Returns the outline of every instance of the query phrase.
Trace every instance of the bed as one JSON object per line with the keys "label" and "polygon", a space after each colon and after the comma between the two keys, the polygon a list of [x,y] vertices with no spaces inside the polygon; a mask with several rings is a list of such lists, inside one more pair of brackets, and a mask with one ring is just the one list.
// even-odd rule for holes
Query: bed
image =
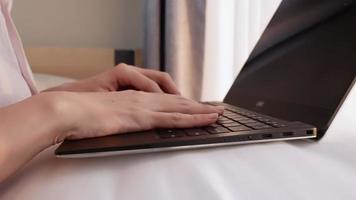
{"label": "bed", "polygon": [[[0,200],[29,200],[82,199],[91,200],[98,199],[102,200],[125,199],[186,199],[222,199],[226,200],[237,199],[356,199],[356,91],[354,87],[350,94],[324,138],[318,142],[302,141],[278,142],[259,144],[252,144],[217,148],[120,156],[96,158],[66,159],[55,158],[53,152],[56,147],[48,149],[40,154],[26,166],[14,177],[0,186]],[[36,76],[42,83],[55,78],[45,76]],[[59,78],[56,82],[65,82],[70,80]]]}

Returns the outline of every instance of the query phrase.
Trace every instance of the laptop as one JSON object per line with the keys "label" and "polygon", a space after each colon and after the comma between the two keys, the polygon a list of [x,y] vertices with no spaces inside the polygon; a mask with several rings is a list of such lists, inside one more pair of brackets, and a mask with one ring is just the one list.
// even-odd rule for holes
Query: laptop
{"label": "laptop", "polygon": [[174,150],[221,146],[251,143],[307,139],[317,141],[323,137],[347,95],[355,83],[356,65],[356,6],[354,1],[319,0],[315,1],[303,0],[284,0],[280,5],[227,94],[222,102],[206,102],[215,105],[222,105],[226,108],[224,114],[220,116],[217,122],[208,126],[184,129],[161,129],[123,134],[119,134],[96,138],[77,140],[66,140],[54,151],[57,157],[83,157],[113,155]]}

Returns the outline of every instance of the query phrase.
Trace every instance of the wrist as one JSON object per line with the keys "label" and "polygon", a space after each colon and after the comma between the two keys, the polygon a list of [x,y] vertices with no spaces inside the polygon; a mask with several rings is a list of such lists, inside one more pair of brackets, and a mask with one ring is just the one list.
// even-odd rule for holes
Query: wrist
{"label": "wrist", "polygon": [[67,102],[63,96],[68,96],[69,92],[48,92],[42,93],[37,95],[33,97],[34,104],[34,108],[38,114],[38,121],[42,126],[39,132],[43,140],[44,144],[43,143],[44,149],[48,147],[61,142],[65,139],[72,128],[70,121],[67,114],[68,110],[73,110],[68,107],[69,106]]}
{"label": "wrist", "polygon": [[53,144],[54,139],[57,135],[62,136],[63,130],[63,122],[60,117],[56,114],[55,103],[51,94],[39,94],[25,100],[0,109],[0,164],[1,168],[0,177],[0,182],[9,176],[39,153]]}
{"label": "wrist", "polygon": [[0,174],[0,183],[3,178],[1,175],[5,177],[13,172],[25,163],[30,160],[39,153],[53,144],[54,135],[61,133],[60,127],[61,121],[52,111],[50,97],[46,95],[39,94],[25,100],[0,109],[0,142],[0,155],[1,153],[0,165],[5,167]]}

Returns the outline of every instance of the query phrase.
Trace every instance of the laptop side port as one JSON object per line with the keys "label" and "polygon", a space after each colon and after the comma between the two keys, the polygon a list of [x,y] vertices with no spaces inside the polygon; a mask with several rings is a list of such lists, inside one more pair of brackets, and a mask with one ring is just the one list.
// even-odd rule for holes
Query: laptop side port
{"label": "laptop side port", "polygon": [[294,132],[284,132],[281,134],[285,137],[290,137],[294,135]]}
{"label": "laptop side port", "polygon": [[270,139],[274,136],[271,134],[262,134],[261,138],[262,136],[262,139]]}
{"label": "laptop side port", "polygon": [[307,130],[306,133],[306,135],[313,135],[314,133],[314,131],[312,130]]}

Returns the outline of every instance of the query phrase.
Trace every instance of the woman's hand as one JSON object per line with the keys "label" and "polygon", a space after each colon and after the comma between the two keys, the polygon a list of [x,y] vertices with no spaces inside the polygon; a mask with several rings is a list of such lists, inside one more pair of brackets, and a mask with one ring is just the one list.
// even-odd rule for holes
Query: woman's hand
{"label": "woman's hand", "polygon": [[47,90],[48,91],[65,91],[88,92],[103,92],[120,91],[128,89],[133,89],[148,92],[160,93],[179,94],[177,87],[168,73],[153,70],[145,69],[137,67],[124,64],[120,64],[115,67],[93,77],[71,83],[66,84]]}
{"label": "woman's hand", "polygon": [[[155,128],[183,128],[208,125],[215,122],[223,111],[223,107],[206,105],[181,97],[171,78],[165,73],[120,64],[113,69],[88,79],[64,85],[48,90],[54,92],[44,92],[12,105],[0,109],[0,164],[1,168],[0,175],[0,183],[40,152],[46,148],[65,139],[75,139],[88,138],[135,131],[147,130]],[[55,92],[60,89],[64,92]],[[136,90],[125,90],[131,88]]]}
{"label": "woman's hand", "polygon": [[46,94],[48,98],[55,116],[62,121],[62,130],[53,137],[56,142],[60,142],[64,139],[76,139],[103,136],[118,133],[123,133],[135,131],[147,130],[155,128],[181,128],[201,126],[207,125],[213,123],[217,120],[219,114],[223,113],[223,107],[202,104],[182,97],[183,96],[160,93],[152,93],[130,90],[118,92],[75,93],[69,92],[50,92]]}
{"label": "woman's hand", "polygon": [[216,121],[219,113],[223,113],[223,108],[215,106],[206,105],[190,100],[183,98],[182,96],[162,93],[150,93],[139,91],[127,90],[118,92],[47,92],[39,94],[20,102],[6,107],[0,108],[0,164],[1,168],[0,173],[0,183],[40,152],[46,148],[65,139],[76,139],[110,135],[111,134],[152,129],[153,128],[177,128],[201,126],[207,125]]}

